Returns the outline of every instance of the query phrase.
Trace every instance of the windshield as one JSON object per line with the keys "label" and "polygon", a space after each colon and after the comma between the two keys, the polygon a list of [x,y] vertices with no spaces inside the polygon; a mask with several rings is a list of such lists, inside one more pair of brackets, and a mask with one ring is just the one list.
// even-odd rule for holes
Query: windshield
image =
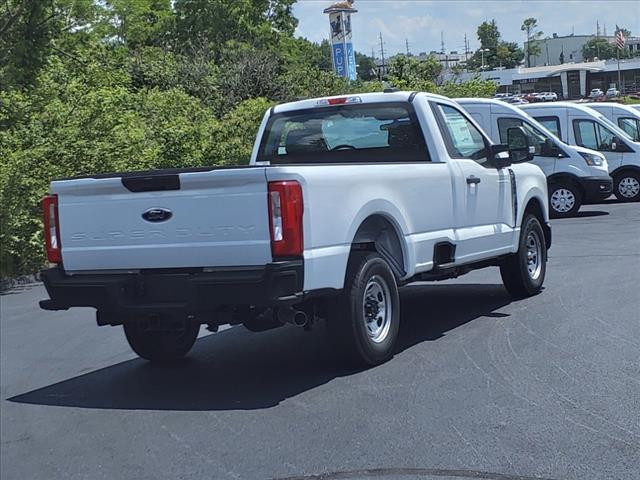
{"label": "windshield", "polygon": [[314,109],[281,113],[271,117],[265,130],[257,160],[274,164],[291,163],[351,163],[405,161],[428,161],[429,159],[423,136],[409,105],[400,103],[386,103],[371,105],[350,105],[319,107]]}

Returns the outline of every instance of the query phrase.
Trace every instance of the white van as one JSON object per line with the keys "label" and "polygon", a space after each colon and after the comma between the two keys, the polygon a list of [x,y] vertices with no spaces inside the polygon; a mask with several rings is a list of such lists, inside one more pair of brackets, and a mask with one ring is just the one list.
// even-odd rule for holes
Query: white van
{"label": "white van", "polygon": [[507,128],[522,126],[529,135],[529,143],[535,147],[535,155],[532,162],[540,167],[547,177],[550,215],[557,217],[564,217],[576,215],[582,203],[595,203],[603,200],[611,195],[613,182],[608,173],[607,162],[602,154],[585,148],[568,145],[555,136],[542,125],[518,108],[501,101],[477,98],[461,98],[456,100],[480,125],[495,143],[506,143]]}
{"label": "white van", "polygon": [[600,113],[615,124],[636,142],[640,142],[640,111],[629,106],[613,102],[595,102],[586,105]]}
{"label": "white van", "polygon": [[634,141],[626,133],[600,113],[586,106],[565,102],[557,102],[552,104],[539,104],[523,105],[519,107],[538,121],[564,141],[573,145],[577,145],[601,152],[607,159],[610,174],[614,182],[614,193],[620,201],[640,201],[640,143]]}

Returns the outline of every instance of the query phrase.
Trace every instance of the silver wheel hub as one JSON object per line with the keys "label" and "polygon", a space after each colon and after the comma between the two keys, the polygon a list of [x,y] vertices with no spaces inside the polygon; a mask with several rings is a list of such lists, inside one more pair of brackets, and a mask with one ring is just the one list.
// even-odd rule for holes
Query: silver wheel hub
{"label": "silver wheel hub", "polygon": [[576,201],[575,195],[571,190],[563,188],[559,188],[554,190],[551,196],[551,200],[550,202],[553,209],[558,212],[565,213],[569,211],[574,208]]}
{"label": "silver wheel hub", "polygon": [[636,178],[632,177],[625,177],[620,180],[618,186],[618,190],[621,195],[626,198],[632,198],[636,196],[640,193],[640,182]]}
{"label": "silver wheel hub", "polygon": [[390,330],[392,315],[392,307],[390,290],[385,279],[378,275],[374,275],[369,280],[365,288],[365,292],[363,300],[363,313],[365,325],[368,334],[372,341],[379,344],[385,340]]}
{"label": "silver wheel hub", "polygon": [[532,280],[536,280],[540,276],[542,268],[542,247],[539,236],[536,232],[532,231],[528,233],[526,240],[526,253],[527,269],[529,276]]}

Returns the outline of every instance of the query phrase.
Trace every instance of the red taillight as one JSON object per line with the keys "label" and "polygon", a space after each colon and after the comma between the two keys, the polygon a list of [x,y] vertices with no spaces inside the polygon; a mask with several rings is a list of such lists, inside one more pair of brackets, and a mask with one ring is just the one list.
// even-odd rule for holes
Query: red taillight
{"label": "red taillight", "polygon": [[304,210],[303,205],[302,189],[298,181],[276,181],[268,183],[268,199],[272,253],[273,257],[294,256],[301,256],[303,252],[303,228],[302,219]]}
{"label": "red taillight", "polygon": [[347,97],[339,97],[337,98],[332,98],[328,99],[328,104],[331,105],[335,105],[346,104],[347,102]]}
{"label": "red taillight", "polygon": [[52,263],[61,263],[62,260],[61,255],[60,232],[59,227],[58,204],[58,199],[57,195],[48,195],[42,199],[41,203],[43,211],[44,229],[46,253],[48,261]]}

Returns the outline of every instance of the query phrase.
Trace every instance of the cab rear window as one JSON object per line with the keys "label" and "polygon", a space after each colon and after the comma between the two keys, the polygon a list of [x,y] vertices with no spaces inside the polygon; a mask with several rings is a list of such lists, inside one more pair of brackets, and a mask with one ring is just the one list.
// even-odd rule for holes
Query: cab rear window
{"label": "cab rear window", "polygon": [[384,104],[330,106],[276,114],[271,117],[267,125],[259,151],[257,161],[275,164],[359,163],[382,162],[421,162],[430,161],[424,139],[413,110],[409,103],[386,103]]}

